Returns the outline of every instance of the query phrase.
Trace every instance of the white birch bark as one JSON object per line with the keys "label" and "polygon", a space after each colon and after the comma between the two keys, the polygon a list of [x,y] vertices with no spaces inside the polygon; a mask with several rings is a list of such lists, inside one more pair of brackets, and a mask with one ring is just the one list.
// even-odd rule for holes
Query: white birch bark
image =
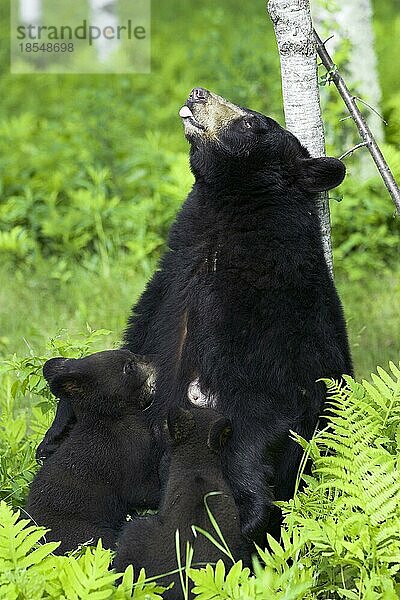
{"label": "white birch bark", "polygon": [[[372,25],[372,19],[373,13],[371,0],[341,0],[327,4],[325,0],[313,0],[313,15],[317,30],[322,38],[334,34],[327,47],[332,57],[344,41],[349,41],[351,45],[347,62],[341,69],[348,85],[353,94],[358,96],[379,112],[381,101],[381,90],[379,81],[375,48],[375,38]],[[360,105],[363,113],[373,134],[378,142],[384,139],[383,123],[380,117],[371,110]],[[356,156],[360,162],[360,173],[366,177],[374,173],[374,167],[368,153],[362,151]],[[350,139],[348,143],[350,148],[354,143],[354,139]]]}
{"label": "white birch bark", "polygon": [[20,19],[21,23],[36,25],[40,24],[42,13],[42,0],[19,0],[19,9]]}
{"label": "white birch bark", "polygon": [[[285,120],[287,129],[293,133],[307,149],[313,157],[320,157],[325,155],[325,147],[324,132],[321,113],[318,83],[316,49],[313,33],[313,27],[311,18],[309,0],[268,0],[268,11],[274,26],[280,57]],[[321,194],[320,217],[322,235],[325,257],[330,272],[333,278],[333,262],[332,257],[330,217],[327,194]]]}
{"label": "white birch bark", "polygon": [[[91,12],[91,24],[98,27],[102,30],[107,27],[112,27],[115,32],[118,25],[117,8],[117,4],[116,0],[89,0]],[[113,54],[121,42],[117,39],[107,39],[103,36],[94,42],[100,63],[106,62],[109,57]]]}

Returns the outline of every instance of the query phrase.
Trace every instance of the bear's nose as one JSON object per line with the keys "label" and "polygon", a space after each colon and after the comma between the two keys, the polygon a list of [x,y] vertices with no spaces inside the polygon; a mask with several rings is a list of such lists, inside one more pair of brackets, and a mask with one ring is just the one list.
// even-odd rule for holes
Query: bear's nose
{"label": "bear's nose", "polygon": [[209,94],[208,90],[205,89],[200,87],[197,87],[192,90],[189,96],[189,101],[196,102],[204,102],[208,99]]}

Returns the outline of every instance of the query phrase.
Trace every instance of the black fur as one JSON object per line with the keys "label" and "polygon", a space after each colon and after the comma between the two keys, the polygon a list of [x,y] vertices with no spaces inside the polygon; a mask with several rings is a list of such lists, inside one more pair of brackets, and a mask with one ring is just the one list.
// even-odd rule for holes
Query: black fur
{"label": "black fur", "polygon": [[[148,577],[167,573],[176,569],[178,565],[175,550],[175,531],[179,529],[180,539],[181,563],[185,565],[186,540],[190,542],[194,549],[193,566],[199,563],[214,562],[222,559],[228,567],[232,566],[231,561],[199,532],[194,538],[192,525],[197,525],[220,541],[208,517],[203,497],[212,492],[221,492],[206,499],[207,503],[218,523],[224,538],[236,561],[241,559],[248,565],[250,558],[249,549],[241,535],[239,514],[230,489],[222,473],[221,451],[231,432],[230,421],[211,409],[192,407],[190,411],[175,409],[168,416],[168,430],[171,442],[169,474],[159,514],[152,517],[138,518],[125,526],[118,546],[114,567],[121,573],[129,564],[133,564],[136,573],[144,566]],[[174,586],[164,597],[179,600],[183,597],[178,574],[160,579],[160,584],[169,585],[173,580]]]}
{"label": "black fur", "polygon": [[271,507],[271,498],[284,501],[293,494],[301,450],[289,437],[289,429],[307,438],[312,435],[325,401],[325,385],[317,380],[323,377],[341,378],[343,373],[353,373],[342,307],[325,263],[318,213],[317,191],[331,188],[341,183],[345,173],[344,165],[334,158],[312,159],[296,138],[271,119],[255,112],[230,105],[227,110],[223,99],[209,93],[206,100],[186,102],[194,117],[185,120],[186,134],[191,144],[190,157],[195,183],[170,232],[167,251],[157,271],[132,313],[125,336],[125,346],[134,352],[158,354],[158,376],[153,418],[160,419],[186,395],[189,382],[198,377],[202,389],[221,413],[230,418],[233,425],[233,435],[224,455],[225,468],[238,503],[245,534],[259,541],[265,529],[275,533],[279,525]]}
{"label": "black fur", "polygon": [[90,540],[96,543],[101,536],[104,547],[113,547],[127,514],[136,508],[158,507],[160,488],[157,471],[158,465],[157,446],[144,417],[143,411],[152,401],[151,379],[154,369],[145,359],[135,356],[127,350],[115,350],[96,353],[86,358],[76,359],[54,358],[44,365],[44,374],[53,393],[72,408],[75,421],[71,431],[40,469],[31,486],[26,511],[40,525],[51,528],[46,539],[63,541],[57,552],[62,553]]}
{"label": "black fur", "polygon": [[[312,159],[296,138],[271,119],[253,111],[237,107],[206,91],[200,95],[192,94],[187,103],[194,117],[184,118],[186,133],[191,145],[190,158],[196,181],[170,232],[167,251],[157,271],[132,313],[125,336],[125,346],[135,353],[158,355],[158,380],[153,416],[158,421],[186,395],[189,382],[198,377],[202,389],[222,413],[232,419],[234,433],[225,453],[225,467],[239,505],[245,533],[260,541],[265,529],[276,533],[279,523],[271,507],[271,498],[289,499],[293,491],[302,450],[288,438],[291,429],[308,438],[312,435],[325,401],[324,384],[316,381],[322,377],[340,378],[343,373],[353,373],[341,304],[325,263],[318,214],[317,192],[337,186],[345,176],[344,164],[333,158]],[[54,424],[47,441],[69,424],[67,420]]]}
{"label": "black fur", "polygon": [[62,443],[68,436],[76,421],[75,413],[71,404],[68,400],[60,400],[57,405],[56,413],[52,425],[46,433],[42,441],[37,448],[36,453],[36,457],[37,461],[43,461],[50,457],[60,446]]}

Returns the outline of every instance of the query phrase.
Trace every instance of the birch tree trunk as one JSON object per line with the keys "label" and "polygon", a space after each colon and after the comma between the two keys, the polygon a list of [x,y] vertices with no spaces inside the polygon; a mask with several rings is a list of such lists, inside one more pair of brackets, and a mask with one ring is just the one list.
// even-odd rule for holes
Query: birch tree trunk
{"label": "birch tree trunk", "polygon": [[[324,132],[321,113],[318,83],[316,49],[310,10],[309,0],[268,0],[268,11],[273,23],[280,56],[285,120],[287,129],[293,133],[307,149],[313,157],[320,157],[325,155],[325,147]],[[321,230],[326,261],[330,272],[333,278],[333,261],[332,257],[330,217],[327,193],[321,194],[320,213]]]}
{"label": "birch tree trunk", "polygon": [[[371,0],[337,0],[336,2],[327,4],[324,0],[313,0],[312,8],[316,29],[322,38],[334,35],[327,46],[331,56],[339,49],[344,41],[350,42],[350,47],[348,59],[345,65],[340,66],[342,72],[352,93],[360,97],[379,112],[381,101],[381,90],[379,82],[375,49],[375,39],[372,24],[373,13]],[[366,107],[363,112],[369,126],[378,142],[384,139],[383,123],[380,117]],[[374,173],[374,167],[368,153],[361,152],[356,156],[360,162],[360,172],[365,178]],[[348,147],[354,146],[354,138],[349,138]]]}
{"label": "birch tree trunk", "polygon": [[[112,27],[115,31],[118,25],[117,10],[117,4],[116,0],[89,0],[91,12],[91,24],[98,27],[102,30],[107,27]],[[106,39],[103,36],[95,41],[95,44],[98,56],[100,62],[106,62],[109,57],[113,54],[121,42],[117,39]]]}
{"label": "birch tree trunk", "polygon": [[19,10],[21,23],[36,25],[40,24],[42,13],[42,0],[20,0],[19,5]]}

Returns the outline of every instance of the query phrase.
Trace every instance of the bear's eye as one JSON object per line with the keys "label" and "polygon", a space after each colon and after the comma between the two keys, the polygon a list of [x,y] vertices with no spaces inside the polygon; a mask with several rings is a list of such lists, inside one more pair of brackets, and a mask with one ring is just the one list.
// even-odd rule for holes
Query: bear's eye
{"label": "bear's eye", "polygon": [[130,361],[130,362],[125,363],[123,368],[123,372],[124,374],[131,373],[134,369],[134,362]]}

